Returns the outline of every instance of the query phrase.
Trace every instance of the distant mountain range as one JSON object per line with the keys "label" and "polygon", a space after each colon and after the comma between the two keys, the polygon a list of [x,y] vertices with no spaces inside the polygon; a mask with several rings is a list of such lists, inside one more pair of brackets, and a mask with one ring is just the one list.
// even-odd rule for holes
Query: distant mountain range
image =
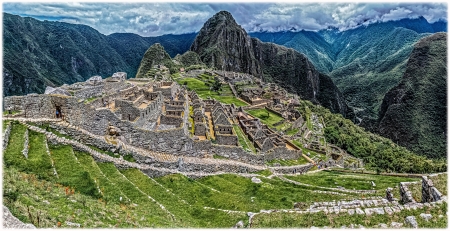
{"label": "distant mountain range", "polygon": [[272,43],[262,42],[258,39],[250,37],[244,29],[236,23],[232,15],[226,11],[221,11],[216,14],[206,22],[199,32],[192,45],[190,50],[198,53],[203,63],[218,70],[241,72],[248,73],[260,78],[264,81],[274,82],[291,92],[297,94],[302,98],[320,104],[335,113],[339,113],[350,119],[354,118],[353,111],[349,109],[341,93],[334,84],[330,77],[317,71],[313,65],[306,56],[297,51]]}
{"label": "distant mountain range", "polygon": [[415,43],[422,38],[436,32],[447,31],[447,22],[441,21],[430,23],[423,17],[415,19],[404,19],[397,21],[393,21],[376,23],[341,32],[336,27],[316,32],[309,31],[265,33],[250,33],[249,35],[265,42],[271,42],[292,48],[306,55],[318,70],[330,76],[344,95],[347,103],[354,108],[356,113],[362,120],[361,125],[374,131],[380,105],[387,91],[398,84],[405,70],[407,61]]}
{"label": "distant mountain range", "polygon": [[59,86],[65,83],[69,84],[85,80],[94,75],[99,75],[107,77],[118,71],[126,71],[129,77],[134,77],[137,71],[140,62],[146,50],[154,43],[161,43],[173,58],[176,54],[181,54],[188,50],[196,35],[196,33],[180,35],[165,35],[157,37],[144,37],[134,34],[122,34],[118,33],[105,36],[89,26],[59,22],[41,21],[31,18],[3,13],[3,53],[4,57],[3,64],[3,96],[22,95],[30,93],[43,93],[46,86]]}

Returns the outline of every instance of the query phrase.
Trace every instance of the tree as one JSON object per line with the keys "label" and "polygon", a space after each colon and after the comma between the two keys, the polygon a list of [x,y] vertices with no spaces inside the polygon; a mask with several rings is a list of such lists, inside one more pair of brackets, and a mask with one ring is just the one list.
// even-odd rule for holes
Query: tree
{"label": "tree", "polygon": [[211,88],[212,90],[217,92],[217,91],[221,90],[222,84],[217,76],[216,78],[215,76],[214,81],[214,82]]}

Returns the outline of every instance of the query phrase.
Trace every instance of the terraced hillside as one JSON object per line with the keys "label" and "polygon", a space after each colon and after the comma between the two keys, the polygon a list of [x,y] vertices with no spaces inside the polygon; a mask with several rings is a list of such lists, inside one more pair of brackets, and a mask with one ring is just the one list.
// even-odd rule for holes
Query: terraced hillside
{"label": "terraced hillside", "polygon": [[[431,212],[433,218],[427,222],[418,216],[419,227],[447,227],[447,219],[445,213],[447,204],[434,202],[415,208],[382,199],[385,193],[385,187],[395,187],[399,182],[418,181],[418,178],[390,177],[330,171],[319,171],[300,176],[292,174],[285,176],[274,173],[272,168],[250,174],[243,173],[231,174],[219,171],[208,175],[200,172],[183,172],[152,166],[153,170],[157,169],[163,175],[149,177],[150,168],[138,163],[130,162],[132,158],[117,158],[114,154],[100,150],[48,126],[49,123],[64,123],[56,121],[13,120],[4,122],[3,177],[3,204],[9,208],[13,215],[26,223],[31,223],[40,228],[69,227],[95,228],[99,227],[120,228],[162,227],[167,228],[193,227],[212,228],[227,228],[235,226],[252,227],[305,227],[318,226],[339,227],[354,224],[372,228],[382,223],[400,222],[403,226],[405,216]],[[369,181],[373,181],[377,187],[355,187],[353,182],[357,179],[362,184],[370,185]],[[148,153],[161,163],[172,157]],[[234,164],[228,160],[208,159],[221,164]],[[438,182],[446,181],[446,175]],[[329,205],[325,212],[323,204]],[[185,162],[194,161],[186,157]],[[364,214],[358,214],[361,207]]]}

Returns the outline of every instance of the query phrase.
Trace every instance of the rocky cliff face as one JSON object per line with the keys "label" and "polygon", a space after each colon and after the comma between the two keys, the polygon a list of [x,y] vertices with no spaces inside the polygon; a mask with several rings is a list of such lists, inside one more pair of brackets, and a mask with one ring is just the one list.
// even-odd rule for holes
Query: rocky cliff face
{"label": "rocky cliff face", "polygon": [[318,103],[328,108],[333,112],[342,114],[348,118],[353,118],[353,114],[343,99],[342,95],[329,77],[318,72],[309,60],[302,54],[292,49],[271,43],[266,43],[254,38],[250,38],[243,28],[238,25],[229,12],[221,11],[208,20],[200,31],[190,49],[199,54],[204,63],[217,69],[222,70],[241,72],[248,73],[261,78],[265,81],[269,81],[274,82],[284,87],[290,92],[298,94],[304,99]]}
{"label": "rocky cliff face", "polygon": [[225,11],[219,12],[207,21],[202,28],[191,46],[191,51],[198,53],[205,64],[220,70],[241,72],[248,73],[259,76],[261,72],[259,64],[255,59],[252,49],[251,38],[241,26],[237,24],[231,14]]}
{"label": "rocky cliff face", "polygon": [[436,158],[446,156],[446,131],[447,123],[446,119],[447,103],[447,37],[446,33],[436,33],[436,34],[423,38],[416,43],[408,61],[406,70],[399,85],[391,89],[385,96],[380,109],[379,120],[379,134],[385,136],[417,153]]}

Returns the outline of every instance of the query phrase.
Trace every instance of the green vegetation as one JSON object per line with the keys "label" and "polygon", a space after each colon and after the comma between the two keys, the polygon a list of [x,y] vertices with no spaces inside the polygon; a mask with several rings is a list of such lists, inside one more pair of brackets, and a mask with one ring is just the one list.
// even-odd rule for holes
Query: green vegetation
{"label": "green vegetation", "polygon": [[[367,228],[377,228],[380,223],[388,224],[389,225],[394,222],[404,223],[405,217],[410,216],[415,216],[420,228],[447,228],[448,221],[445,212],[447,209],[447,204],[443,202],[443,204],[433,208],[425,208],[414,210],[403,210],[398,213],[395,213],[391,215],[385,214],[384,215],[374,214],[370,216],[362,215],[350,215],[347,213],[338,213],[340,214],[330,213],[326,214],[323,212],[308,214],[289,213],[281,212],[266,214],[268,213],[261,213],[255,216],[252,220],[252,228],[308,228],[312,226],[319,227],[326,226],[330,228],[341,228],[343,225],[347,227],[352,224],[362,225]],[[430,221],[426,221],[418,216],[422,213],[429,213],[433,216]],[[439,215],[443,215],[443,217],[439,217]]]}
{"label": "green vegetation", "polygon": [[195,90],[197,94],[198,94],[200,98],[205,99],[209,97],[213,98],[223,103],[227,104],[231,104],[233,103],[237,106],[243,106],[247,105],[246,103],[238,99],[232,95],[231,90],[227,84],[222,87],[222,91],[216,92],[210,90],[210,87],[207,86],[206,83],[198,79],[194,78],[183,78],[181,79],[177,79],[178,84],[183,85],[186,83],[188,90]]}
{"label": "green vegetation", "polygon": [[130,199],[132,203],[137,203],[139,207],[144,207],[146,211],[144,219],[148,224],[152,224],[158,227],[162,226],[167,227],[172,227],[175,225],[170,222],[174,220],[168,213],[160,208],[154,201],[149,198],[147,194],[138,188],[130,181],[126,177],[120,173],[112,163],[98,163],[98,165],[101,170],[114,184],[117,187]]}
{"label": "green vegetation", "polygon": [[[446,113],[447,107],[447,64],[442,61],[447,59],[447,33],[438,33],[419,40],[415,45],[408,62],[403,77],[398,85],[386,94],[381,105],[378,132],[382,135],[418,154],[426,156],[433,159],[441,158],[446,160],[447,156],[447,137],[446,139],[447,125]],[[401,97],[402,101],[397,102],[394,100]],[[421,62],[421,66],[416,64]]]}
{"label": "green vegetation", "polygon": [[97,189],[97,185],[94,180],[88,172],[84,170],[78,162],[75,157],[71,146],[59,145],[49,145],[50,153],[54,161],[55,169],[58,174],[58,178],[57,182],[65,186],[69,186],[77,192],[90,196],[94,198],[98,198],[101,196]]}
{"label": "green vegetation", "polygon": [[126,198],[124,194],[119,190],[115,186],[102,172],[94,160],[89,154],[83,152],[73,151],[83,169],[88,172],[93,179],[97,182],[98,186],[101,191],[103,201],[106,203],[114,202],[112,203],[120,203],[120,197],[123,197],[123,203],[127,203]]}
{"label": "green vegetation", "polygon": [[45,145],[46,139],[44,135],[30,130],[29,133],[29,150],[28,157],[28,167],[30,172],[34,172],[38,177],[42,179],[49,180],[53,177],[53,169],[50,157],[47,152],[47,149]]}
{"label": "green vegetation", "polygon": [[266,170],[263,170],[255,172],[255,173],[263,176],[267,176],[265,177],[272,175],[272,172],[268,169],[264,169]]}
{"label": "green vegetation", "polygon": [[91,97],[87,99],[83,102],[86,104],[88,104],[97,99],[99,97]]}
{"label": "green vegetation", "polygon": [[186,51],[183,55],[177,55],[174,59],[180,62],[180,64],[186,67],[200,66],[203,64],[198,54],[194,52],[190,51]]}
{"label": "green vegetation", "polygon": [[191,126],[191,127],[190,131],[189,129],[191,136],[194,135],[195,125],[193,117],[194,113],[193,115],[193,106],[189,106],[189,113],[188,120]]}
{"label": "green vegetation", "polygon": [[274,127],[273,124],[277,123],[283,120],[283,118],[276,114],[267,110],[268,109],[252,109],[246,111],[251,115],[260,119],[262,120],[260,121],[272,128]]}
{"label": "green vegetation", "polygon": [[362,128],[356,125],[349,120],[345,119],[339,114],[332,114],[329,110],[317,105],[313,105],[311,102],[302,100],[298,109],[303,116],[307,110],[311,110],[312,112],[322,116],[326,125],[324,129],[324,135],[328,143],[332,143],[345,150],[350,154],[356,157],[363,159],[366,168],[382,172],[386,171],[391,172],[421,173],[440,172],[446,171],[446,162],[442,161],[433,161],[422,156],[412,153],[405,148],[397,145],[390,140],[367,132]]}
{"label": "green vegetation", "polygon": [[[302,153],[306,155],[309,153],[309,157],[312,158],[310,159],[317,158],[321,160],[325,160],[324,161],[328,159],[326,155],[321,153],[316,152],[312,150],[305,148],[301,147],[303,146],[298,146],[302,149]],[[299,142],[296,141],[292,141],[297,143]],[[297,144],[296,144],[297,146],[299,145]]]}
{"label": "green vegetation", "polygon": [[240,127],[239,125],[234,124],[233,126],[234,130],[236,133],[237,134],[239,143],[245,150],[249,150],[253,152],[254,153],[256,153],[256,150],[253,144],[244,133]]}
{"label": "green vegetation", "polygon": [[6,110],[2,112],[4,113],[3,114],[4,116],[17,114],[21,112],[19,111],[13,110],[12,109],[10,114],[8,110]]}
{"label": "green vegetation", "polygon": [[289,136],[297,134],[299,130],[298,128],[294,129],[290,129],[286,131],[286,135],[291,135]]}
{"label": "green vegetation", "polygon": [[[394,187],[400,182],[418,181],[418,178],[412,178],[400,177],[377,175],[363,174],[347,173],[336,171],[332,171],[324,170],[322,171],[304,175],[292,176],[287,176],[285,177],[299,182],[317,186],[335,188],[336,186],[340,186],[352,190],[369,190],[373,189],[378,190],[384,190],[389,187]],[[374,188],[371,183],[373,181],[376,185]]]}
{"label": "green vegetation", "polygon": [[215,154],[213,156],[214,159],[228,159],[228,158]]}
{"label": "green vegetation", "polygon": [[15,166],[19,171],[23,171],[28,172],[29,170],[25,157],[22,153],[24,146],[24,135],[26,127],[22,125],[15,121],[12,121],[12,126],[8,145],[6,149],[3,154],[3,160],[6,167]]}

